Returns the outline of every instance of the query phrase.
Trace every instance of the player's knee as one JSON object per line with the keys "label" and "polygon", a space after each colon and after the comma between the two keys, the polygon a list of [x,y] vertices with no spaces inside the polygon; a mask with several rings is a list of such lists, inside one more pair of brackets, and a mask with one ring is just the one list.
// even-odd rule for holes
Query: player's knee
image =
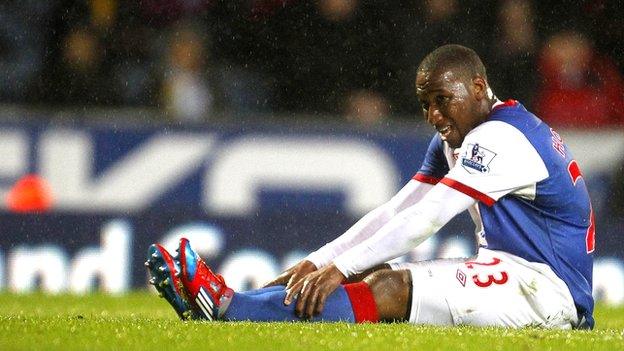
{"label": "player's knee", "polygon": [[369,285],[375,299],[380,318],[383,320],[405,320],[409,304],[411,281],[409,271],[395,271],[387,269],[376,271],[363,280]]}

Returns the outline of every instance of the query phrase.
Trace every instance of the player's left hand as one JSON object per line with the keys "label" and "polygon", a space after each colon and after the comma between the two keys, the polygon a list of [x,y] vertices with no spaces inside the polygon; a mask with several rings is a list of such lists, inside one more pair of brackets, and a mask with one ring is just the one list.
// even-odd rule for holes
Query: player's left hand
{"label": "player's left hand", "polygon": [[285,305],[290,305],[294,297],[298,295],[295,312],[300,318],[310,318],[321,313],[324,307],[325,302],[327,298],[341,283],[346,277],[338,270],[334,264],[331,264],[322,268],[307,275],[288,290],[285,300]]}

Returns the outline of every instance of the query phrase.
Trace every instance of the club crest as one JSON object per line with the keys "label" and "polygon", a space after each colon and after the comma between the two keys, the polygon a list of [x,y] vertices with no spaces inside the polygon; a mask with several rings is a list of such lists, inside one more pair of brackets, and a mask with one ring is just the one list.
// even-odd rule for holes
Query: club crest
{"label": "club crest", "polygon": [[496,155],[496,153],[481,146],[477,143],[473,144],[469,144],[463,156],[461,162],[463,168],[467,171],[472,174],[476,173],[475,171],[482,173],[488,173],[490,170],[489,165],[493,159]]}

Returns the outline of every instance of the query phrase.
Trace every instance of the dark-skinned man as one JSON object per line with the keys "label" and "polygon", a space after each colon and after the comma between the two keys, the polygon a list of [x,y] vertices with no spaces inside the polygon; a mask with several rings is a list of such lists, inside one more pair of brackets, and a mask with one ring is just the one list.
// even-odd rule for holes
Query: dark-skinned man
{"label": "dark-skinned man", "polygon": [[[366,215],[346,232],[283,273],[262,289],[236,293],[197,256],[186,239],[181,239],[178,256],[173,257],[159,244],[152,245],[146,265],[153,277],[152,281],[182,318],[266,321],[349,321],[353,322],[406,321],[417,324],[523,327],[528,325],[564,329],[593,327],[592,254],[594,247],[593,212],[580,168],[558,134],[515,100],[499,101],[490,89],[484,65],[474,50],[457,45],[446,45],[435,50],[423,60],[417,71],[416,90],[426,121],[436,129],[419,172],[392,199]],[[437,260],[425,262],[386,264],[389,260],[403,255],[433,235],[453,217],[467,209],[475,223],[479,249],[475,257],[465,260]]]}

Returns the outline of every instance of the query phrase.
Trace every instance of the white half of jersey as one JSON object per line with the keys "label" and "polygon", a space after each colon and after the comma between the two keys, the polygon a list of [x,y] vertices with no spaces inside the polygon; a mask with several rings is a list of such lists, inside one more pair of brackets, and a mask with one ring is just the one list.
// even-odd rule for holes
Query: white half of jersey
{"label": "white half of jersey", "polygon": [[[549,174],[544,162],[528,139],[516,128],[504,122],[498,121],[489,121],[480,125],[468,133],[460,149],[452,149],[445,143],[445,154],[450,170],[446,177],[471,188],[495,201],[508,194],[531,200],[536,198],[536,183],[547,178]],[[477,203],[468,209],[471,217],[476,227],[476,232],[480,246],[487,246],[483,233],[483,227]]]}

